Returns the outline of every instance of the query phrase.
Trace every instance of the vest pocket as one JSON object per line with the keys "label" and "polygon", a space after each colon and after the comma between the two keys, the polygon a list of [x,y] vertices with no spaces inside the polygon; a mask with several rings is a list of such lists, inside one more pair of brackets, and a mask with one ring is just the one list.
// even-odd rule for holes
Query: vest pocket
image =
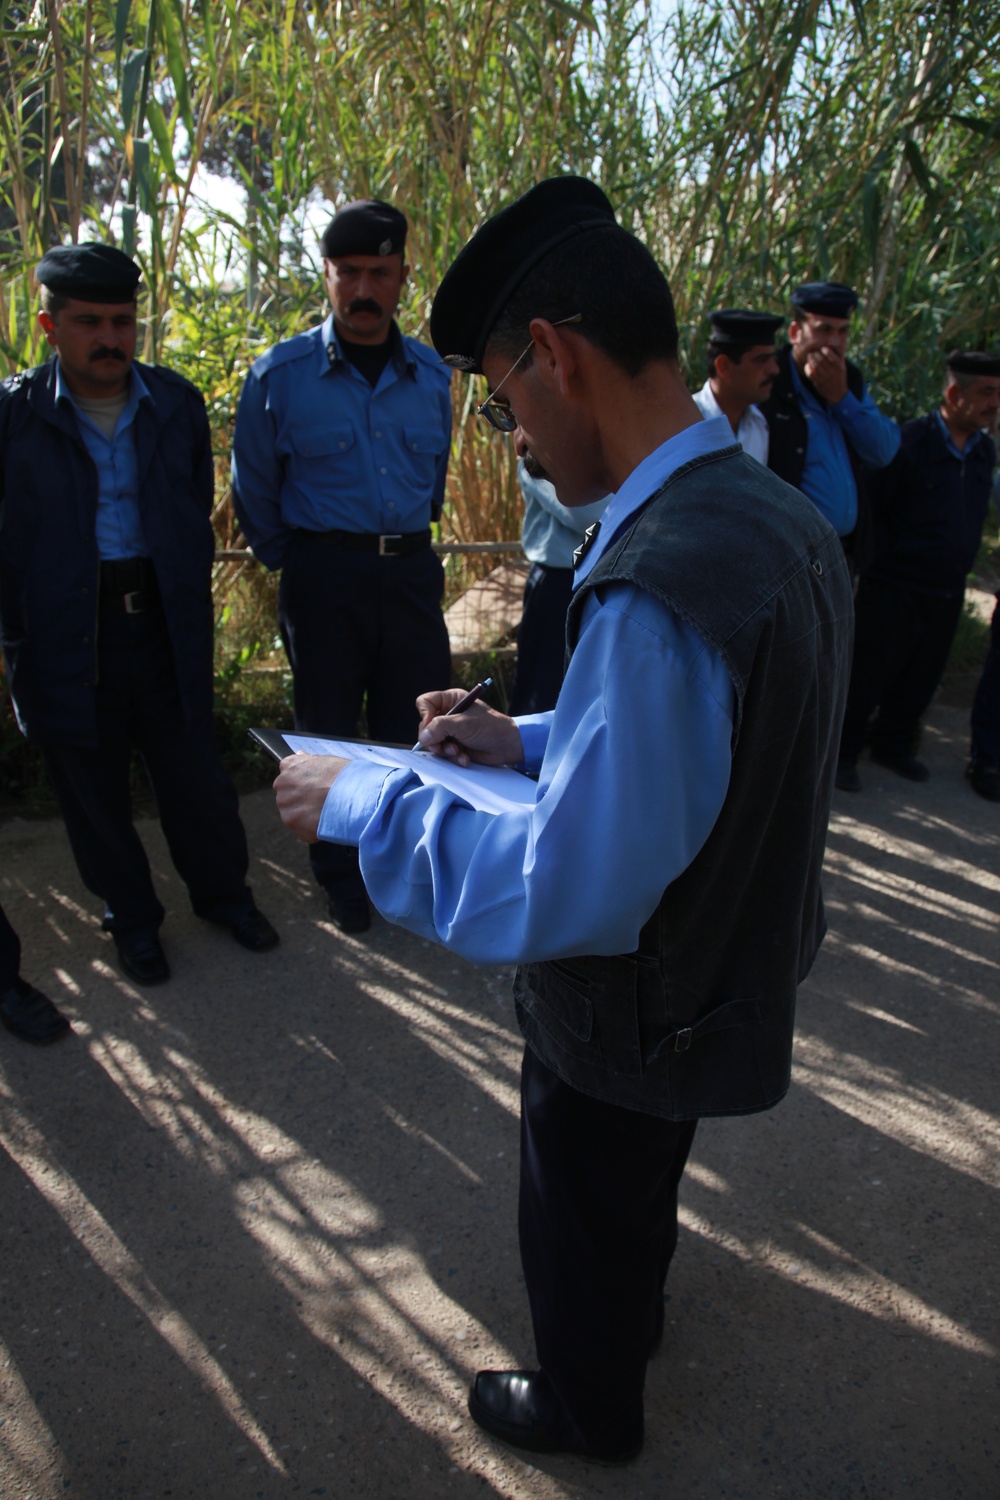
{"label": "vest pocket", "polygon": [[593,1009],[588,978],[565,961],[551,961],[544,963],[528,964],[518,972],[517,994],[526,1008],[554,1037],[565,1045],[565,1038],[560,1038],[560,1031],[569,1032],[571,1036],[585,1043],[590,1041],[593,1029]]}

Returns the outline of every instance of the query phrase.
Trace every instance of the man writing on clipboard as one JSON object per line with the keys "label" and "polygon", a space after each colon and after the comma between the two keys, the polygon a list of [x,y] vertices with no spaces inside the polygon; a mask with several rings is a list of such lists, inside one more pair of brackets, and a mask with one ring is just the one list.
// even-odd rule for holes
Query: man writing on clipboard
{"label": "man writing on clipboard", "polygon": [[479,1372],[469,1396],[479,1426],[519,1448],[625,1462],[642,1448],[644,1367],[662,1332],[664,1281],[677,1239],[677,1190],[699,1116],[757,1112],[779,1102],[789,1082],[795,995],[825,932],[819,878],[850,656],[852,593],[839,539],[813,505],[742,453],[724,419],[702,420],[678,370],[676,325],[668,286],[648,251],[616,223],[610,203],[596,185],[572,176],[544,182],[482,226],[451,266],[435,300],[430,331],[440,354],[462,369],[485,374],[492,393],[478,410],[553,480],[564,504],[581,505],[612,493],[599,529],[579,561],[567,628],[571,660],[555,711],[515,721],[482,705],[445,719],[457,695],[446,690],[421,697],[421,744],[462,761],[537,768],[536,803],[497,817],[475,811],[404,772],[298,756],[285,761],[276,784],[281,816],[299,837],[356,843],[371,896],[385,915],[479,963],[519,962],[514,1003],[526,1044],[522,1069],[521,1250],[535,1333],[538,1369]]}

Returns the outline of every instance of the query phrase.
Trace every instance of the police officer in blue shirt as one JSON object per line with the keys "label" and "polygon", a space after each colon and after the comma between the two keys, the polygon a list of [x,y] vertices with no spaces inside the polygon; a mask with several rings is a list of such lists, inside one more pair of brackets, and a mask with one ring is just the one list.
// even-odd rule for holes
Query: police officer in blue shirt
{"label": "police officer in blue shirt", "polygon": [[138,265],[111,245],[90,243],[51,249],[35,272],[42,287],[41,325],[57,359],[5,381],[0,389],[0,624],[8,681],[21,729],[43,749],[82,879],[105,903],[104,927],[114,936],[123,970],[139,984],[161,983],[171,974],[157,934],[164,915],[131,814],[129,783],[132,751],[138,749],[151,780],[170,853],[200,917],[230,928],[240,945],[259,953],[278,944],[278,934],[256,907],[246,882],[248,854],[235,791],[218,757],[212,720],[214,623],[211,598],[213,462],[204,398],[185,380],[168,369],[136,364]]}
{"label": "police officer in blue shirt", "polygon": [[[368,735],[377,740],[412,743],[419,723],[414,700],[427,682],[450,680],[450,653],[441,607],[444,571],[431,547],[431,525],[442,509],[451,434],[450,373],[434,351],[400,333],[394,318],[409,269],[405,261],[406,218],[388,203],[366,199],[340,208],[322,238],[324,279],[332,310],[322,325],[278,345],[254,362],[241,396],[233,449],[233,498],[238,517],[256,556],[270,569],[282,569],[278,619],[294,678],[296,728],[343,737],[357,735],[363,709]],[[330,915],[343,931],[364,931],[371,921],[355,850],[326,844],[312,850],[312,870],[328,897]]]}
{"label": "police officer in blue shirt", "polygon": [[868,392],[860,370],[847,357],[851,316],[858,303],[857,292],[843,283],[826,281],[801,284],[792,294],[793,315],[789,327],[790,345],[778,352],[778,373],[768,397],[759,404],[769,426],[768,466],[783,479],[802,490],[836,529],[854,573],[862,571],[870,559],[872,543],[871,519],[866,486],[868,472],[890,464],[900,445],[897,424],[880,412]]}

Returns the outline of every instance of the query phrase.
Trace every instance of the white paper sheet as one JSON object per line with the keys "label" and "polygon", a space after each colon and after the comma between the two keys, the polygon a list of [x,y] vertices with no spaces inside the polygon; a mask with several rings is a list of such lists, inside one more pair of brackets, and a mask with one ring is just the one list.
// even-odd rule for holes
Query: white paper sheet
{"label": "white paper sheet", "polygon": [[536,782],[507,767],[472,766],[463,768],[446,759],[423,752],[354,741],[343,741],[282,731],[282,737],[291,750],[318,755],[335,755],[349,760],[366,759],[379,764],[412,770],[426,785],[441,785],[477,810],[498,814],[535,803],[537,791]]}

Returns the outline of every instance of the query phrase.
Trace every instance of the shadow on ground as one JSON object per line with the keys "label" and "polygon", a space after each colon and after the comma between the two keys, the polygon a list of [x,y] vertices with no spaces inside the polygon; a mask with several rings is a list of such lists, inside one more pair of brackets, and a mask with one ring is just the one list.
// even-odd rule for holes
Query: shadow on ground
{"label": "shadow on ground", "polygon": [[0,830],[0,895],[25,944],[24,971],[72,1014],[75,1036],[45,1052],[0,1037],[1,1340],[0,1496],[10,1500],[251,1500],[290,1496],[667,1497],[677,1500],[903,1500],[993,1500],[1000,1492],[995,1239],[1000,1162],[997,1098],[1000,812],[962,784],[963,714],[938,708],[925,747],[934,780],[916,788],[863,761],[864,792],[837,797],[828,854],[829,940],[802,994],[793,1092],[770,1115],[702,1124],[682,1193],[684,1229],[671,1283],[665,1351],[649,1368],[647,1450],[628,1470],[603,1470],[560,1459],[534,1468],[475,1433],[463,1410],[468,1379],[482,1365],[531,1363],[531,1337],[516,1248],[517,1043],[505,970],[480,971],[379,921],[363,940],[346,939],[325,921],[301,850],[282,832],[268,793],[244,801],[259,901],[283,934],[278,952],[252,957],[190,915],[154,822],[142,826],[169,914],[163,935],[175,979],[141,992],[117,973],[93,903],[72,869],[60,824],[8,821]]}

